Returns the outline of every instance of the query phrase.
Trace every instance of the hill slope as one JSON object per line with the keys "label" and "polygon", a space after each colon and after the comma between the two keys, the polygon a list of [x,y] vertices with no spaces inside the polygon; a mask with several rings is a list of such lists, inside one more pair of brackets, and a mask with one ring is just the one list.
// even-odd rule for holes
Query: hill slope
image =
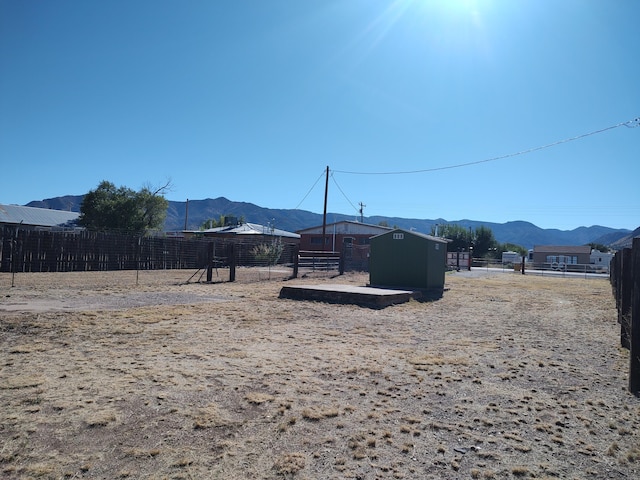
{"label": "hill slope", "polygon": [[[625,229],[614,229],[602,226],[579,227],[573,230],[542,229],[531,223],[523,221],[511,221],[503,224],[464,219],[456,221],[448,221],[444,219],[411,219],[396,217],[371,216],[363,218],[365,223],[376,224],[383,222],[390,226],[427,233],[437,224],[455,224],[474,229],[484,225],[492,230],[496,239],[502,243],[513,243],[530,249],[535,245],[582,245],[593,242],[616,246],[620,240],[628,237],[631,232]],[[169,201],[167,216],[164,227],[165,231],[179,231],[184,229],[195,230],[207,219],[218,219],[222,215],[241,217],[246,221],[267,225],[273,225],[281,229],[294,232],[306,228],[322,224],[322,215],[304,210],[264,208],[251,203],[231,201],[223,196],[215,199],[193,200],[186,202]],[[37,201],[32,201],[26,206],[73,211],[79,211],[83,196],[65,196]],[[327,223],[344,220],[358,220],[355,216],[335,213],[327,213]]]}

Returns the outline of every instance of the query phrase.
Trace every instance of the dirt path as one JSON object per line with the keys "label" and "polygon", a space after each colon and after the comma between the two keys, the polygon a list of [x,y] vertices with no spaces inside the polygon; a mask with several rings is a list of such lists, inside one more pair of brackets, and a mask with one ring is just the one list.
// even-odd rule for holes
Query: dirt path
{"label": "dirt path", "polygon": [[[638,478],[640,474],[640,401],[626,392],[628,352],[617,347],[619,333],[610,287],[605,280],[563,279],[504,274],[470,278],[448,274],[446,295],[436,302],[411,302],[381,310],[278,299],[282,281],[187,286],[166,278],[136,288],[129,277],[112,276],[109,288],[89,275],[35,276],[14,289],[3,287],[0,303],[0,466],[3,478],[205,478],[238,479],[305,478],[309,479],[440,478]],[[316,280],[365,285],[365,275]]]}

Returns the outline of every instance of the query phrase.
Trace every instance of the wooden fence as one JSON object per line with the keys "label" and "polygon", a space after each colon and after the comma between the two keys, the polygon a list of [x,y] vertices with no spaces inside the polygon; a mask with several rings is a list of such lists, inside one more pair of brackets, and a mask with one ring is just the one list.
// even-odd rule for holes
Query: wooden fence
{"label": "wooden fence", "polygon": [[621,346],[630,350],[629,390],[635,395],[640,395],[640,237],[635,237],[631,248],[626,248],[617,252],[612,261],[610,277],[613,293],[615,297],[620,327]]}
{"label": "wooden fence", "polygon": [[[244,266],[259,266],[269,264],[293,264],[295,244],[279,244],[274,248],[260,249],[258,239],[240,241],[235,239],[192,239],[123,235],[84,231],[55,232],[24,229],[11,226],[0,227],[0,272],[55,272],[182,269],[200,269],[215,266],[239,265]],[[233,254],[233,259],[229,259],[229,251]],[[277,251],[277,257],[269,253]],[[231,250],[228,245],[235,245]]]}

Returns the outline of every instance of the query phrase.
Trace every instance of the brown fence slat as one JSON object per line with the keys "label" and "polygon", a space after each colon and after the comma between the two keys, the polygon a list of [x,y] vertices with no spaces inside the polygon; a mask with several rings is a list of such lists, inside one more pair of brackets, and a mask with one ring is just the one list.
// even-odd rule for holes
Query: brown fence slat
{"label": "brown fence slat", "polygon": [[633,282],[633,290],[631,302],[631,313],[630,328],[631,332],[630,345],[630,363],[629,386],[630,392],[636,395],[640,394],[640,237],[633,238],[631,263]]}

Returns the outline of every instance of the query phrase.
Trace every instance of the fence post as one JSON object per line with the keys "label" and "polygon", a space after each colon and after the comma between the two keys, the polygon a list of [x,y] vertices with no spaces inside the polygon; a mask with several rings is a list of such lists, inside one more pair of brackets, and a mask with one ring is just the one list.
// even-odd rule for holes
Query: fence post
{"label": "fence post", "polygon": [[11,278],[11,287],[15,287],[15,276],[17,265],[16,256],[17,258],[17,247],[18,227],[16,227],[13,238],[11,242],[10,256],[12,277]]}
{"label": "fence post", "polygon": [[293,249],[293,269],[292,278],[297,278],[298,276],[299,262],[299,247],[297,244]]}
{"label": "fence post", "polygon": [[236,270],[235,243],[230,243],[227,247],[227,254],[229,266],[229,282],[235,282]]}
{"label": "fence post", "polygon": [[207,266],[206,281],[208,282],[212,282],[213,261],[214,257],[214,244],[215,243],[211,242],[207,245]]}
{"label": "fence post", "polygon": [[631,326],[630,315],[634,284],[633,271],[633,260],[632,249],[628,248],[624,248],[620,253],[620,259],[618,273],[619,282],[618,287],[619,289],[617,293],[618,299],[618,321],[621,326],[621,346],[628,349],[630,348],[630,330]]}
{"label": "fence post", "polygon": [[631,267],[633,270],[633,289],[631,305],[631,323],[630,356],[629,391],[635,395],[640,394],[640,237],[633,238]]}

